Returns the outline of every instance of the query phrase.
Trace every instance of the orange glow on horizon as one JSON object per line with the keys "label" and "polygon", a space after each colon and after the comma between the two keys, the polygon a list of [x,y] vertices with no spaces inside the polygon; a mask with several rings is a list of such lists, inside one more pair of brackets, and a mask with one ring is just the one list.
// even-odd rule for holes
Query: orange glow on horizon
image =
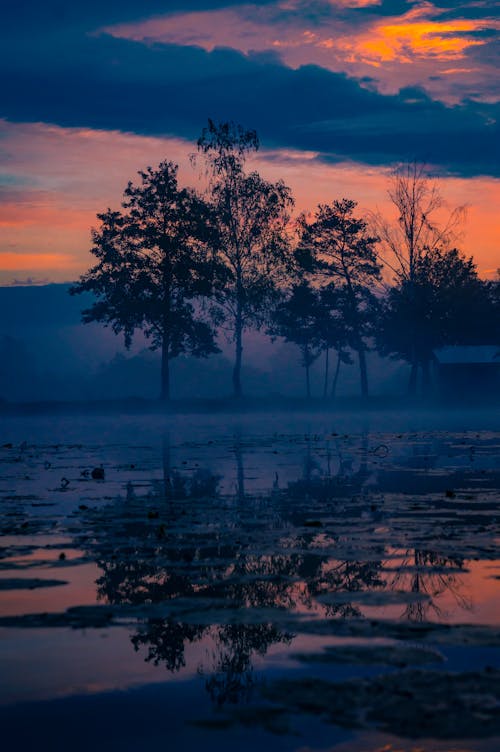
{"label": "orange glow on horizon", "polygon": [[[0,121],[4,149],[16,157],[9,162],[9,171],[21,184],[8,192],[8,199],[0,209],[0,284],[9,284],[20,275],[48,277],[52,281],[69,281],[84,272],[95,261],[90,252],[90,228],[97,224],[96,213],[110,208],[119,208],[123,190],[129,180],[148,164],[155,166],[164,158],[180,163],[179,182],[183,185],[198,185],[198,173],[191,168],[189,160],[194,145],[179,139],[142,137],[123,133],[60,128],[41,124],[12,124]],[[322,164],[316,152],[303,152],[291,149],[260,150],[249,166],[258,170],[269,180],[283,179],[291,188],[296,200],[295,214],[314,209],[318,203],[330,202],[336,198],[349,197],[358,201],[360,213],[378,208],[389,218],[393,209],[387,197],[389,169],[346,162],[334,165]],[[486,177],[471,178],[443,178],[440,182],[442,192],[450,207],[465,204],[469,206],[463,241],[460,245],[466,255],[473,255],[481,276],[494,277],[500,264],[499,251],[498,206],[500,202],[500,180]],[[25,186],[42,186],[43,190]]]}
{"label": "orange glow on horizon", "polygon": [[79,230],[83,226],[90,226],[96,222],[95,213],[90,210],[86,211],[66,206],[62,209],[59,197],[55,194],[50,197],[50,202],[46,202],[42,196],[38,202],[36,196],[32,196],[28,206],[22,203],[16,204],[11,202],[0,205],[0,228],[14,228],[19,229],[34,226],[41,228],[64,228],[68,230]]}
{"label": "orange glow on horizon", "polygon": [[61,266],[70,267],[71,259],[71,255],[60,253],[18,253],[11,251],[0,251],[0,268],[4,271],[30,271],[34,269],[41,271],[49,270]]}

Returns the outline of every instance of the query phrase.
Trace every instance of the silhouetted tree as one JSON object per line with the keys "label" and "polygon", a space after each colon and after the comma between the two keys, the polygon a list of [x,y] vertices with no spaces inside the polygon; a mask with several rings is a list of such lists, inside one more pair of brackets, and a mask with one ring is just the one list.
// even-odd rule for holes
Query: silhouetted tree
{"label": "silhouetted tree", "polygon": [[[330,284],[321,289],[313,288],[306,280],[293,285],[287,298],[276,307],[269,333],[273,336],[280,336],[299,347],[301,356],[301,365],[305,368],[307,397],[311,397],[310,376],[310,368],[323,350],[327,353],[332,348],[338,351],[338,361],[350,362],[348,354],[343,348],[347,343],[347,337],[341,313],[338,309],[339,295],[334,285]],[[324,396],[326,396],[327,388],[328,371],[326,367],[325,374]],[[336,377],[331,391],[335,391]]]}
{"label": "silhouetted tree", "polygon": [[337,355],[336,365],[330,391],[331,398],[335,397],[341,363],[351,364],[352,360],[348,351],[349,339],[349,331],[346,325],[343,313],[343,305],[344,296],[334,283],[330,283],[319,289],[319,309],[318,332],[322,347],[325,353],[325,363],[323,396],[327,398],[328,394],[329,366],[329,355],[331,350],[335,351]]}
{"label": "silhouetted tree", "polygon": [[457,250],[426,249],[414,264],[413,279],[404,279],[390,290],[382,310],[378,340],[381,351],[407,360],[415,370],[415,385],[419,368],[422,372],[424,391],[428,391],[430,383],[429,369],[434,348],[446,345],[492,343],[498,325],[498,316],[495,324],[494,304],[488,295],[488,286],[478,278],[473,259],[468,259]]}
{"label": "silhouetted tree", "polygon": [[301,365],[305,368],[306,378],[306,389],[307,397],[311,397],[310,380],[310,367],[319,356],[321,350],[318,336],[319,304],[319,294],[306,281],[293,286],[288,298],[279,304],[274,314],[273,321],[270,332],[275,335],[283,337],[285,341],[294,343],[299,347],[301,356]]}
{"label": "silhouetted tree", "polygon": [[[379,213],[373,216],[373,223],[380,240],[379,247],[379,257],[394,275],[397,284],[405,286],[406,296],[411,296],[416,275],[424,254],[442,249],[450,249],[458,237],[458,230],[465,215],[465,206],[458,206],[439,222],[438,216],[445,208],[445,202],[437,183],[428,176],[423,165],[414,161],[401,165],[393,172],[388,194],[398,213],[397,221],[393,223],[388,221]],[[413,348],[413,353],[409,359],[411,367],[408,391],[415,394],[417,384],[418,358],[418,333],[408,321],[406,337]]]}
{"label": "silhouetted tree", "polygon": [[366,221],[354,215],[356,202],[345,199],[328,204],[319,205],[312,222],[304,215],[299,218],[300,239],[296,254],[297,262],[304,272],[322,284],[334,282],[339,294],[344,323],[349,335],[349,344],[358,354],[361,382],[361,390],[364,397],[368,396],[368,378],[365,352],[367,348],[365,338],[370,335],[376,299],[372,290],[380,277],[380,266],[374,249],[378,238],[368,234]]}
{"label": "silhouetted tree", "polygon": [[416,161],[401,164],[393,171],[388,196],[398,212],[397,223],[390,223],[379,214],[373,217],[380,242],[380,251],[384,261],[394,273],[399,280],[412,280],[418,263],[428,250],[447,249],[457,240],[459,228],[464,218],[465,206],[456,207],[439,221],[435,214],[447,206],[438,185],[426,172],[425,165]]}
{"label": "silhouetted tree", "polygon": [[247,156],[258,149],[259,143],[256,132],[228,122],[219,125],[210,120],[198,140],[198,150],[204,157],[210,180],[210,199],[218,231],[217,252],[226,269],[225,283],[218,297],[220,316],[227,324],[235,344],[235,360],[233,372],[233,388],[235,397],[242,394],[241,373],[244,331],[251,326],[261,328],[288,259],[288,236],[286,231],[289,218],[288,213],[293,204],[290,191],[281,180],[273,184],[265,180],[256,172],[246,173],[244,169]]}
{"label": "silhouetted tree", "polygon": [[112,326],[114,333],[123,332],[126,346],[130,346],[135,329],[142,329],[151,342],[151,349],[162,349],[161,398],[168,399],[170,395],[169,365],[171,360],[182,353],[190,353],[197,357],[205,357],[218,351],[211,326],[201,318],[195,304],[197,297],[211,295],[215,266],[207,251],[210,232],[209,212],[200,198],[191,189],[179,189],[177,179],[178,166],[166,160],[155,170],[150,167],[139,173],[140,182],[137,186],[130,182],[124,193],[123,211],[108,210],[98,216],[100,227],[92,231],[93,246],[90,251],[99,260],[69,291],[74,294],[90,291],[97,297],[96,302],[83,312],[83,322],[99,321]]}

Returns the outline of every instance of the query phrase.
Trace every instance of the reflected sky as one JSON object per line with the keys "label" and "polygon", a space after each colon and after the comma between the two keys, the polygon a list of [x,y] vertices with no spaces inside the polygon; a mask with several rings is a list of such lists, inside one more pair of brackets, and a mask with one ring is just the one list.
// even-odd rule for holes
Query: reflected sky
{"label": "reflected sky", "polygon": [[[477,430],[459,430],[463,416],[442,416],[443,430],[431,430],[425,414],[412,416],[411,431],[400,416],[378,415],[351,420],[322,416],[274,416],[228,417],[226,426],[198,416],[129,418],[118,424],[113,417],[75,423],[69,418],[7,421],[0,457],[1,534],[0,581],[0,660],[2,667],[1,702],[7,704],[139,687],[190,682],[203,689],[207,708],[235,707],[254,702],[266,677],[307,675],[357,681],[422,663],[424,669],[456,672],[499,664],[491,628],[498,627],[499,535],[497,516],[499,437],[476,415]],[[92,480],[91,469],[102,466],[105,480]]]}
{"label": "reflected sky", "polygon": [[[498,436],[491,431],[430,431],[421,413],[410,431],[386,431],[387,416],[360,417],[356,430],[347,431],[342,419],[304,416],[278,426],[276,417],[228,418],[232,428],[214,425],[211,418],[177,417],[168,424],[157,418],[133,418],[118,425],[101,417],[95,427],[72,429],[68,419],[30,421],[31,434],[23,433],[22,420],[6,427],[10,440],[1,450],[2,544],[0,564],[0,600],[3,658],[10,677],[19,652],[25,662],[28,640],[38,679],[13,681],[12,698],[53,696],[161,681],[200,678],[214,705],[246,701],[253,691],[257,673],[271,669],[278,655],[278,665],[291,667],[296,653],[320,651],[336,640],[381,639],[395,645],[392,631],[336,633],[342,623],[498,625],[498,531],[496,519]],[[82,640],[89,659],[83,672],[68,658]],[[60,634],[67,656],[56,673],[50,670]],[[92,480],[90,469],[103,466],[106,479]],[[110,646],[106,662],[100,658],[104,642]],[[68,432],[69,441],[59,443],[60,431]],[[73,442],[72,430],[80,433],[82,443]],[[10,699],[4,684],[3,701]]]}

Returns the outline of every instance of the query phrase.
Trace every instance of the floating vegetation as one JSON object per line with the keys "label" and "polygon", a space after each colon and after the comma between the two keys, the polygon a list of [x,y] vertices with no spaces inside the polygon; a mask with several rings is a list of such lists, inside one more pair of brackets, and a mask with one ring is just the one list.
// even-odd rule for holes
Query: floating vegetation
{"label": "floating vegetation", "polygon": [[500,619],[493,605],[499,570],[500,517],[498,507],[500,441],[493,433],[360,433],[330,429],[324,431],[250,435],[211,432],[196,442],[186,429],[186,439],[130,444],[28,444],[22,449],[2,448],[0,487],[0,625],[7,639],[68,641],[107,639],[111,649],[124,639],[127,651],[119,664],[95,660],[95,671],[130,671],[131,677],[116,682],[119,687],[169,671],[172,682],[190,677],[200,683],[208,705],[189,721],[196,727],[227,733],[240,726],[293,737],[299,717],[347,729],[374,729],[403,738],[465,739],[492,738],[499,734],[497,665],[500,645]]}

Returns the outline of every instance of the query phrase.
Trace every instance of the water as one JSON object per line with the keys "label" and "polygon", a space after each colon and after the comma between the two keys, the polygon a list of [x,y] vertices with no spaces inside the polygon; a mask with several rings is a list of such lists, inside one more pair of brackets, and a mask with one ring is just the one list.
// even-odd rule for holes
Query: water
{"label": "water", "polygon": [[[2,421],[0,458],[0,718],[3,736],[19,749],[126,750],[169,748],[312,750],[495,750],[500,748],[499,583],[500,574],[498,492],[500,485],[500,439],[494,414],[471,412],[434,414],[295,415],[20,417]],[[92,478],[92,470],[103,468],[104,479]]]}

